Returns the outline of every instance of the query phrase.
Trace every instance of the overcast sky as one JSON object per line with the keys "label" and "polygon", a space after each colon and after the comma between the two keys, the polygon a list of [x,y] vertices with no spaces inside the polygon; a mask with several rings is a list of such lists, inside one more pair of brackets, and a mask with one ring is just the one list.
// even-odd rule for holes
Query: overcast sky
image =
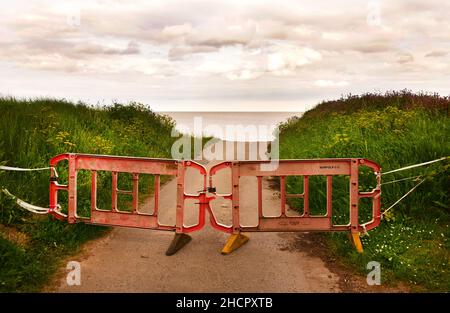
{"label": "overcast sky", "polygon": [[94,1],[8,1],[0,0],[0,94],[25,97],[48,96],[109,104],[112,100],[125,101],[135,100],[149,105],[156,111],[242,110],[247,111],[300,111],[322,100],[336,98],[343,94],[406,88],[450,95],[450,1],[321,1],[229,1],[118,1],[110,0]]}

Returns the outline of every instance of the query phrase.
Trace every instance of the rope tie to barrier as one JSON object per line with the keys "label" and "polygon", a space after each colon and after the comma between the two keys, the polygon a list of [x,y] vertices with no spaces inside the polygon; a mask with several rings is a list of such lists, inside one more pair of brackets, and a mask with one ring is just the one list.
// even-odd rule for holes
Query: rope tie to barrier
{"label": "rope tie to barrier", "polygon": [[[420,167],[428,165],[448,159],[450,157],[441,157],[443,158],[436,159],[434,160],[408,166],[382,173],[382,175],[385,175],[410,169],[418,167]],[[414,186],[394,203],[389,207],[381,213],[381,217],[383,220],[383,216],[390,210],[399,203],[411,193],[427,179],[423,178]],[[382,183],[381,185],[391,184],[397,182],[422,178],[422,175],[417,175],[419,176],[414,176],[400,179],[386,182],[387,183]]]}
{"label": "rope tie to barrier", "polygon": [[45,208],[33,205],[26,202],[18,198],[9,192],[6,188],[2,188],[2,192],[8,196],[16,201],[17,205],[18,205],[23,208],[30,212],[37,214],[48,214],[50,210],[49,208]]}
{"label": "rope tie to barrier", "polygon": [[[51,211],[50,210],[49,208],[40,207],[26,202],[26,201],[22,200],[9,192],[6,188],[2,188],[2,192],[9,197],[15,200],[16,204],[30,212],[37,214],[47,214]],[[54,167],[29,168],[24,168],[5,166],[0,166],[0,170],[9,171],[18,171],[20,172],[37,171],[52,170],[56,178],[58,177],[58,173]]]}
{"label": "rope tie to barrier", "polygon": [[393,204],[387,209],[381,213],[381,217],[382,219],[384,215],[396,205],[400,202],[416,189],[417,187],[423,183],[426,179],[422,179],[421,181],[412,188],[400,198]]}
{"label": "rope tie to barrier", "polygon": [[417,175],[419,176],[415,176],[399,179],[395,180],[382,183],[381,184],[381,185],[385,185],[394,183],[402,181],[411,180],[417,179],[422,177],[422,175]]}
{"label": "rope tie to barrier", "polygon": [[397,169],[382,173],[382,175],[385,175],[393,173],[410,169],[427,165],[445,160],[446,159],[450,158],[450,157],[444,157],[430,161],[425,162],[417,164],[411,165]]}
{"label": "rope tie to barrier", "polygon": [[58,178],[58,174],[55,168],[53,167],[32,168],[24,168],[5,166],[0,166],[0,170],[11,171],[18,171],[22,172],[29,171],[37,171],[52,170],[56,178],[57,176]]}

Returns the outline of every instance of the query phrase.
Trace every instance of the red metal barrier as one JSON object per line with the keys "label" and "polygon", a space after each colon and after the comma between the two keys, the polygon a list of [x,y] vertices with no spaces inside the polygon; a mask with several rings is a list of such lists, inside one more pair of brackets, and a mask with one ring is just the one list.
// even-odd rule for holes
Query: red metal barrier
{"label": "red metal barrier", "polygon": [[[224,253],[229,253],[236,249],[249,239],[238,236],[242,232],[274,231],[278,232],[323,231],[350,231],[353,242],[358,252],[362,252],[362,245],[360,239],[360,233],[369,231],[380,224],[381,216],[381,169],[379,165],[370,160],[358,158],[350,159],[287,160],[278,160],[279,164],[274,170],[261,170],[261,165],[271,161],[233,161],[220,163],[212,167],[209,172],[209,183],[211,188],[213,184],[213,177],[217,172],[226,168],[231,168],[231,176],[232,192],[227,194],[218,194],[214,196],[232,200],[232,225],[228,227],[218,227],[213,215],[211,215],[214,220],[212,224],[217,229],[235,234],[230,243],[224,247]],[[254,208],[258,210],[258,226],[243,226],[239,220],[239,211],[240,207],[239,196],[239,179],[244,176],[252,176],[257,178],[258,184],[258,200]],[[332,220],[333,209],[332,204],[332,178],[336,175],[345,175],[349,177],[350,184],[349,189],[349,208],[350,222],[346,225],[333,225]],[[268,217],[263,215],[262,204],[262,177],[280,177],[280,194],[281,200],[280,215],[275,217]],[[319,216],[309,214],[309,178],[315,175],[326,176],[326,214]],[[359,192],[359,166],[365,166],[371,169],[376,176],[376,187],[369,192]],[[363,224],[359,224],[359,203],[361,198],[372,198],[372,220]],[[303,194],[286,194],[286,180],[287,176],[303,176]],[[287,197],[303,199],[303,214],[299,216],[286,216],[286,201]]]}
{"label": "red metal barrier", "polygon": [[[218,196],[232,201],[232,225],[226,230],[232,233],[262,231],[349,231],[353,233],[367,232],[380,224],[381,190],[380,185],[381,181],[380,168],[376,163],[366,159],[353,158],[355,159],[328,159],[306,160],[280,160],[277,168],[269,171],[261,169],[261,164],[269,161],[252,161],[222,162],[211,168],[209,172],[209,182],[212,187],[212,178],[217,172],[226,168],[230,168],[232,173],[232,192],[228,194],[216,194]],[[239,177],[250,176],[257,177],[258,183],[258,202],[255,207],[258,211],[258,226],[242,226],[239,221]],[[332,225],[332,177],[336,175],[344,175],[349,176],[350,185],[349,190],[350,205],[349,209],[350,217],[350,223],[346,225]],[[262,177],[280,177],[281,215],[276,217],[267,217],[263,215],[262,206]],[[319,216],[311,215],[309,211],[309,178],[315,175],[326,176],[327,187],[326,192],[327,199],[326,204],[326,214]],[[366,166],[372,169],[376,176],[377,183],[375,188],[369,192],[360,192],[358,182],[360,166]],[[372,220],[364,224],[359,224],[359,202],[360,198],[372,198]],[[287,176],[303,176],[304,191],[300,194],[287,194],[285,186]],[[286,201],[287,197],[303,199],[303,216],[286,216]]]}
{"label": "red metal barrier", "polygon": [[[185,227],[183,223],[183,212],[185,199],[197,199],[201,203],[204,195],[200,193],[196,195],[184,193],[184,184],[185,168],[191,167],[199,171],[204,177],[204,182],[206,186],[206,169],[201,165],[192,161],[180,161],[165,159],[157,159],[111,156],[67,153],[59,155],[51,159],[50,166],[55,168],[58,163],[64,160],[68,160],[68,185],[62,185],[58,183],[53,171],[51,171],[50,192],[50,213],[59,219],[66,220],[70,223],[82,222],[93,224],[130,227],[174,231],[183,233],[194,231],[203,226],[204,220],[200,220],[198,225]],[[177,194],[176,225],[163,225],[158,222],[159,196],[160,185],[160,175],[171,175],[177,178]],[[90,170],[92,179],[91,186],[91,213],[89,218],[82,217],[77,214],[77,174],[78,170]],[[139,212],[138,204],[139,174],[150,174],[155,175],[154,188],[154,210],[153,215]],[[112,188],[111,192],[112,204],[112,210],[101,210],[97,208],[97,171],[110,171],[112,175]],[[117,207],[117,194],[127,194],[132,195],[132,212],[119,211]],[[133,174],[133,187],[131,191],[120,190],[118,186],[118,172]],[[64,215],[58,212],[58,193],[61,189],[68,192],[68,214]]]}
{"label": "red metal barrier", "polygon": [[[381,190],[380,185],[380,167],[375,163],[366,159],[355,158],[349,159],[287,160],[280,160],[275,170],[262,170],[261,165],[270,161],[234,161],[218,163],[209,170],[209,186],[207,187],[207,171],[205,167],[192,161],[111,156],[67,153],[51,158],[50,165],[53,169],[63,160],[68,160],[68,185],[62,185],[58,183],[53,171],[51,171],[50,192],[50,214],[61,220],[66,220],[70,223],[82,222],[92,224],[132,227],[159,230],[176,231],[175,241],[168,250],[168,254],[173,254],[189,241],[188,236],[183,234],[200,230],[205,225],[206,211],[208,211],[211,225],[217,230],[234,234],[222,252],[228,253],[236,249],[248,240],[241,232],[274,231],[280,232],[291,231],[349,231],[358,250],[362,251],[358,233],[367,231],[379,225],[380,219]],[[244,176],[252,176],[258,179],[258,203],[254,205],[258,213],[258,224],[254,226],[241,225],[239,218],[239,179]],[[332,225],[332,177],[336,175],[347,175],[350,180],[349,194],[350,204],[349,210],[350,223],[346,225]],[[158,223],[158,214],[160,194],[160,175],[171,175],[177,178],[176,221],[175,225],[166,225]],[[280,178],[280,187],[281,199],[280,216],[268,217],[263,215],[262,206],[262,178],[275,176]],[[311,215],[309,211],[309,176],[320,175],[326,176],[327,186],[326,214],[321,216]],[[82,217],[77,214],[77,174],[79,170],[91,170],[91,198],[90,217]],[[139,211],[138,193],[139,189],[139,174],[155,174],[154,187],[154,210],[152,214],[143,213]],[[108,171],[112,173],[111,210],[101,210],[97,208],[97,171]],[[219,197],[232,201],[232,225],[224,225],[218,222],[210,205],[210,201]],[[226,168],[231,168],[232,193],[227,194],[218,194],[213,185],[213,175]],[[360,192],[358,181],[360,166],[368,166],[377,176],[377,185],[371,192]],[[203,177],[203,189],[196,194],[185,193],[185,171],[190,167],[198,171]],[[198,224],[188,226],[184,224],[185,199],[194,199],[198,201]],[[372,220],[364,224],[359,224],[359,202],[360,198],[372,198]],[[303,176],[304,191],[300,194],[286,194],[285,182],[287,176]],[[303,199],[303,216],[286,216],[286,200],[288,196]],[[119,194],[127,194],[132,196],[132,212],[120,211],[117,207],[117,198]],[[132,190],[119,190],[117,178],[119,172],[132,174]],[[61,189],[68,192],[68,205],[67,216],[59,211],[58,193]]]}

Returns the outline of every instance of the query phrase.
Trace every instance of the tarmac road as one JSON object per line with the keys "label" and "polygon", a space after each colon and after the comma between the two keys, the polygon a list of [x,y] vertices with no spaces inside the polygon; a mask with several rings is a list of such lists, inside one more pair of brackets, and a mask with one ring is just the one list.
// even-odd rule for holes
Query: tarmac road
{"label": "tarmac road", "polygon": [[[173,237],[173,232],[156,231],[116,227],[105,237],[89,243],[81,254],[72,259],[81,262],[81,286],[67,286],[65,272],[60,275],[52,289],[58,292],[340,292],[339,277],[328,269],[325,264],[319,257],[297,250],[287,249],[295,239],[295,233],[247,233],[251,241],[229,255],[222,255],[220,252],[229,235],[211,228],[207,216],[207,223],[202,230],[191,234],[193,240],[172,256],[166,256],[165,252]],[[256,178],[244,178],[240,183],[241,221],[245,224],[252,224],[256,223],[257,185]],[[173,180],[161,187],[159,216],[160,222],[173,224],[175,220],[176,182]],[[276,215],[279,211],[280,201],[276,192],[269,187],[269,180],[263,180],[263,209],[265,215]],[[231,220],[231,206],[227,201],[215,200],[212,206],[219,221],[223,223]],[[187,192],[195,192],[202,189],[202,177],[194,171],[186,176]],[[231,183],[225,171],[213,181],[219,193],[230,191]],[[197,211],[192,200],[185,209],[186,224],[194,224],[197,220]],[[148,205],[143,205],[143,211],[153,209]],[[209,163],[208,168],[214,163]]]}

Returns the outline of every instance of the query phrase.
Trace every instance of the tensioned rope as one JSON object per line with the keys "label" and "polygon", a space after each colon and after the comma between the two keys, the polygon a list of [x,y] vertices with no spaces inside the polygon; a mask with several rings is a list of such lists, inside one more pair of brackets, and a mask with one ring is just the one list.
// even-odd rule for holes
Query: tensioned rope
{"label": "tensioned rope", "polygon": [[2,188],[2,192],[6,194],[8,196],[15,200],[18,205],[23,208],[33,213],[38,214],[47,214],[50,210],[49,208],[45,208],[33,205],[26,202],[18,198],[10,193],[6,188]]}
{"label": "tensioned rope", "polygon": [[51,169],[54,173],[57,178],[58,176],[56,169],[53,167],[32,168],[21,168],[17,167],[1,166],[0,164],[0,170],[11,171],[22,171],[20,172],[27,171],[40,171],[47,170]]}
{"label": "tensioned rope", "polygon": [[448,159],[450,157],[444,157],[430,161],[425,162],[417,164],[411,165],[397,169],[393,170],[383,173],[381,174],[384,175],[390,174],[392,173],[406,170],[410,169],[427,165]]}
{"label": "tensioned rope", "polygon": [[[443,158],[436,159],[434,160],[412,165],[407,166],[397,169],[382,173],[382,175],[385,175],[410,169],[418,167],[420,167],[428,165],[448,159],[450,157],[441,157]],[[425,178],[422,179],[406,193],[390,206],[385,210],[381,213],[381,218],[390,210],[399,203],[411,193],[420,185],[427,179]],[[386,182],[380,185],[395,183],[396,182],[420,178],[423,175],[417,175],[419,176],[414,176],[396,180]]]}
{"label": "tensioned rope", "polygon": [[[16,201],[17,205],[33,213],[38,214],[47,214],[50,210],[49,208],[45,208],[33,205],[24,201],[10,193],[6,188],[2,188],[2,192]],[[18,171],[22,172],[31,171],[42,171],[51,169],[56,177],[58,177],[58,173],[54,167],[31,168],[24,168],[5,166],[0,166],[0,170],[9,171]]]}

